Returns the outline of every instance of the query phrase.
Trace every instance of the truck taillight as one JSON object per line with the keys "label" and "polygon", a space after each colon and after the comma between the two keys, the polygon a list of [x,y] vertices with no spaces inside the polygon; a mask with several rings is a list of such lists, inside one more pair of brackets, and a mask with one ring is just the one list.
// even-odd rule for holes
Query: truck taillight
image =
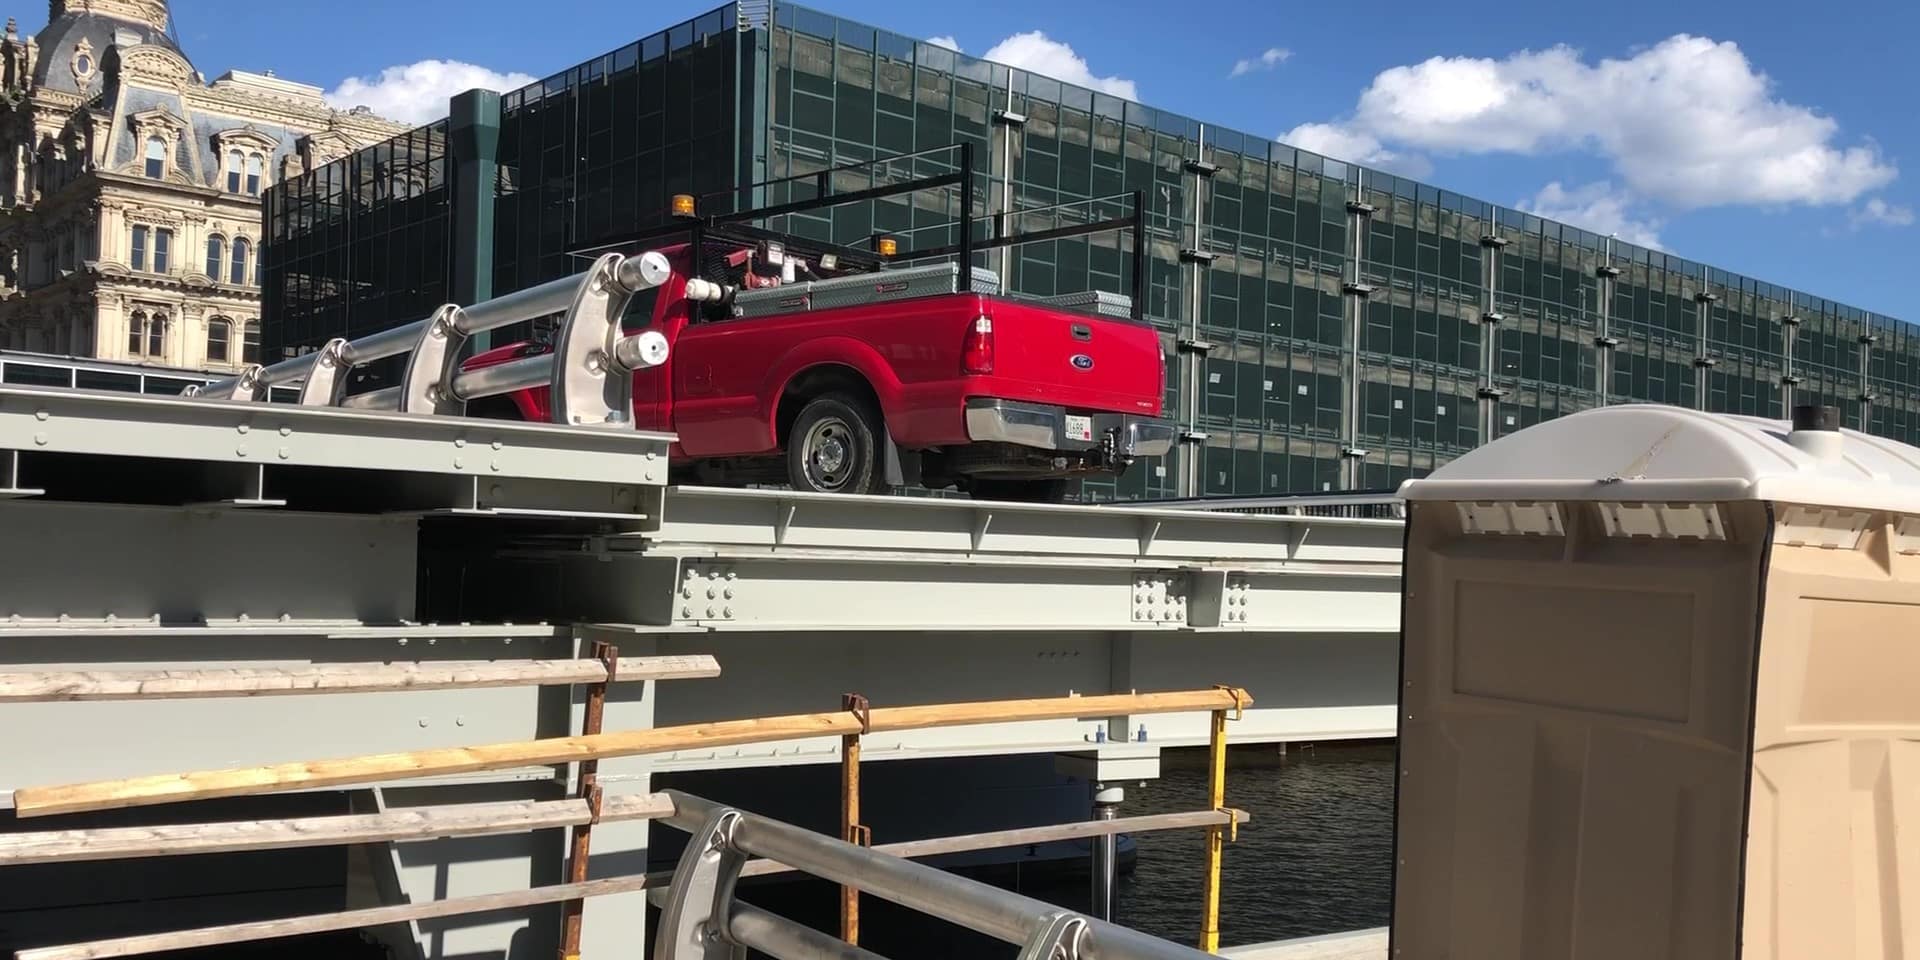
{"label": "truck taillight", "polygon": [[962,348],[962,363],[963,373],[973,375],[991,375],[994,371],[994,343],[992,322],[989,317],[982,316],[975,319],[968,329]]}

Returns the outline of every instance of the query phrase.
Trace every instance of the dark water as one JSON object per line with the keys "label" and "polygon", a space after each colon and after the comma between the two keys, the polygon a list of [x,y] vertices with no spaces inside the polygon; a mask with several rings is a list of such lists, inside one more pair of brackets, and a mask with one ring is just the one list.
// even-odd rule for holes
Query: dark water
{"label": "dark water", "polygon": [[[1252,818],[1223,854],[1222,943],[1228,946],[1384,925],[1388,918],[1392,848],[1393,750],[1392,745],[1292,749],[1282,764],[1269,747],[1233,755],[1228,782],[1227,804],[1248,811]],[[1204,839],[1195,831],[1182,831],[1136,836],[1140,856],[1132,876],[1121,879],[1116,920],[1167,939],[1188,943],[1197,936],[1201,915]],[[1123,814],[1136,815],[1206,808],[1205,770],[1167,769],[1161,779],[1129,791]]]}
{"label": "dark water", "polygon": [[[1253,818],[1224,852],[1221,945],[1230,946],[1379,926],[1388,921],[1392,843],[1392,745],[1294,747],[1283,760],[1271,746],[1233,753],[1227,801]],[[1204,837],[1197,829],[1138,835],[1135,870],[1118,881],[1116,921],[1179,943],[1196,944],[1201,924]],[[1013,957],[1017,951],[999,942],[868,897],[862,897],[862,945],[885,956],[931,960]],[[1206,775],[1196,751],[1168,751],[1160,780],[1128,784],[1121,816],[1190,811],[1207,807]],[[809,881],[741,892],[742,898],[824,930],[837,931],[837,887]],[[1070,909],[1087,910],[1091,899],[1085,869],[1075,874],[985,876],[988,880]]]}

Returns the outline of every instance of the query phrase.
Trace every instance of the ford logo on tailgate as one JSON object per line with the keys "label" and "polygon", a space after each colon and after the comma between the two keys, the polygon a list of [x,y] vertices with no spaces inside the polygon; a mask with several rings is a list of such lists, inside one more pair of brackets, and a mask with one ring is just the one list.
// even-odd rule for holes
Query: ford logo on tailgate
{"label": "ford logo on tailgate", "polygon": [[1094,362],[1090,356],[1083,354],[1075,354],[1070,359],[1071,364],[1076,368],[1083,371],[1092,369]]}

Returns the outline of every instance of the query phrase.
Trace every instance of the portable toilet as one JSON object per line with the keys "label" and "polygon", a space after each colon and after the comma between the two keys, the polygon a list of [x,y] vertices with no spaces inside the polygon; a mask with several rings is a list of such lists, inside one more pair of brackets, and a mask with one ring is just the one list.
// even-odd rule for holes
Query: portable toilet
{"label": "portable toilet", "polygon": [[1649,405],[1593,409],[1515,432],[1408,484],[1392,955],[1395,960],[1865,960],[1920,952],[1920,448],[1842,429],[1834,408],[1797,408],[1790,423]]}

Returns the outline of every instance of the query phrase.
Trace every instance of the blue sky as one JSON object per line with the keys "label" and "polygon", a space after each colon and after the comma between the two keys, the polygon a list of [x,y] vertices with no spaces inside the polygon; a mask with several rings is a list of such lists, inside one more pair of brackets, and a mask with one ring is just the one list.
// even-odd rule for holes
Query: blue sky
{"label": "blue sky", "polygon": [[[1843,5],[1717,0],[1507,6],[1379,0],[1365,4],[1270,2],[1204,6],[1142,0],[974,0],[962,4],[816,0],[817,8],[919,37],[947,37],[974,56],[998,51],[1027,68],[1134,91],[1143,102],[1252,133],[1292,136],[1333,155],[1413,172],[1432,184],[1627,237],[1650,238],[1683,256],[1920,322],[1920,222],[1919,62],[1910,51],[1920,30],[1920,3],[1881,0]],[[189,54],[209,77],[229,67],[274,71],[398,113],[435,99],[434,88],[548,73],[716,6],[715,0],[571,0],[546,6],[501,0],[334,0],[330,3],[239,5],[213,0],[173,0],[178,29]]]}

